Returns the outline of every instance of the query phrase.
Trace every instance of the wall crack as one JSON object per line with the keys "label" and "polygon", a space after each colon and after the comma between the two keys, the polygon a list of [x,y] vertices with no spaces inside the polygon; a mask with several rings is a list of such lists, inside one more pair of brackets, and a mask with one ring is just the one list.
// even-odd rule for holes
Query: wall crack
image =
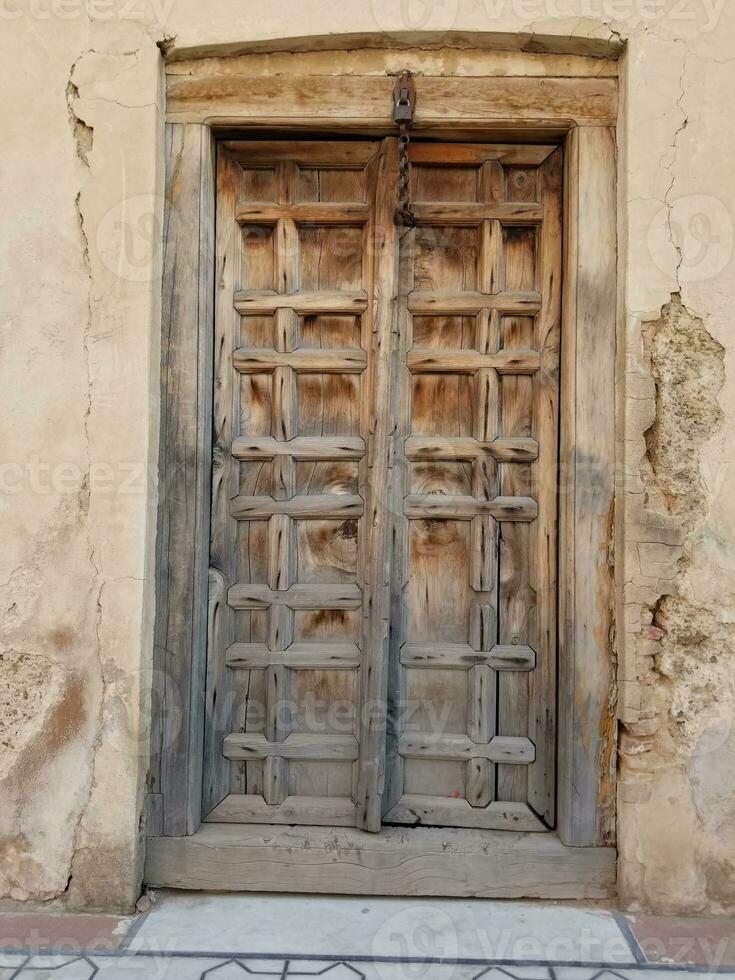
{"label": "wall crack", "polygon": [[674,206],[671,199],[676,180],[675,166],[678,158],[679,138],[688,126],[688,116],[684,109],[682,104],[686,94],[686,81],[688,50],[684,44],[685,49],[683,65],[679,81],[679,89],[680,93],[676,103],[677,108],[682,117],[681,123],[674,134],[670,148],[672,152],[670,163],[664,164],[662,157],[661,163],[670,175],[670,181],[663,198],[663,202],[667,210],[667,227],[669,239],[677,254],[677,263],[674,276],[679,292],[681,292],[680,272],[683,262],[682,246],[676,239],[672,222]]}

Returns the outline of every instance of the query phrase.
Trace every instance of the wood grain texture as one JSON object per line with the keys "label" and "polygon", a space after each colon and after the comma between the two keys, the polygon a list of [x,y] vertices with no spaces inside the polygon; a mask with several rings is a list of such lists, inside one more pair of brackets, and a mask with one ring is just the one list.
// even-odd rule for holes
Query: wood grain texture
{"label": "wood grain texture", "polygon": [[257,202],[249,203],[241,202],[235,208],[235,219],[242,224],[260,224],[265,225],[274,224],[280,221],[291,221],[299,225],[328,225],[339,224],[354,225],[366,222],[370,214],[367,204],[342,204],[334,202],[275,204],[269,204]]}
{"label": "wood grain texture", "polygon": [[435,665],[450,668],[465,669],[476,666],[485,665],[497,670],[532,670],[535,666],[535,652],[529,646],[495,645],[486,650],[476,650],[469,644],[406,643],[401,652],[401,663],[407,666]]}
{"label": "wood grain texture", "polygon": [[454,496],[442,494],[430,495],[410,495],[405,498],[405,515],[411,519],[442,520],[470,520],[480,517],[491,517],[498,521],[534,521],[538,515],[538,503],[531,497],[499,496],[489,500],[478,500],[472,496]]}
{"label": "wood grain texture", "polygon": [[[405,449],[408,460],[459,460],[474,461],[489,457],[499,462],[531,462],[538,457],[538,445],[535,439],[526,437],[499,437],[486,441],[474,437],[456,436],[411,436],[406,440]],[[492,435],[485,432],[479,435]]]}
{"label": "wood grain texture", "polygon": [[156,555],[157,574],[154,655],[154,715],[151,739],[151,792],[162,797],[158,820],[164,834],[192,833],[199,824],[202,788],[202,756],[199,748],[203,738],[205,669],[208,593],[206,545],[209,535],[210,436],[212,339],[209,327],[212,315],[213,244],[211,238],[214,197],[211,136],[205,126],[166,126],[166,229],[162,299],[161,436],[159,462],[159,501]]}
{"label": "wood grain texture", "polygon": [[429,204],[416,204],[414,210],[417,225],[477,226],[486,221],[498,221],[505,225],[518,224],[524,226],[534,223],[540,223],[543,219],[543,209],[540,205],[530,202],[509,202],[490,205],[486,202],[468,202],[452,204],[440,202]]}
{"label": "wood grain texture", "polygon": [[245,167],[269,167],[280,162],[290,162],[297,160],[303,165],[316,168],[332,166],[336,163],[345,166],[364,167],[375,153],[376,146],[374,141],[361,141],[353,140],[341,142],[337,145],[332,141],[320,139],[310,140],[305,138],[297,140],[223,140],[220,145],[230,157]]}
{"label": "wood grain texture", "polygon": [[613,658],[614,586],[611,558],[615,492],[615,452],[616,254],[615,194],[616,154],[614,130],[595,127],[588,132],[570,132],[566,147],[566,252],[567,286],[564,299],[565,342],[561,384],[576,397],[566,399],[561,422],[561,463],[566,489],[560,514],[561,552],[560,706],[563,716],[558,777],[563,788],[558,825],[562,840],[578,847],[613,842],[615,817],[615,726]]}
{"label": "wood grain texture", "polygon": [[534,419],[540,454],[531,474],[531,493],[539,502],[538,518],[535,527],[535,540],[530,558],[529,584],[535,595],[536,609],[534,644],[543,654],[529,680],[529,736],[538,747],[534,764],[528,769],[528,801],[538,815],[553,827],[556,816],[556,702],[548,697],[548,690],[556,685],[557,669],[558,552],[557,535],[558,492],[557,487],[558,451],[562,281],[561,266],[563,233],[560,203],[562,192],[563,152],[559,149],[548,157],[536,174],[536,194],[544,205],[546,217],[538,238],[537,280],[545,301],[534,328],[534,345],[541,353],[541,366],[533,380],[535,404]]}
{"label": "wood grain texture", "polygon": [[232,501],[230,507],[230,516],[239,520],[266,518],[279,514],[302,520],[325,518],[341,519],[362,516],[364,509],[364,500],[358,495],[329,493],[295,496],[287,500],[276,500],[272,497],[236,496]]}
{"label": "wood grain texture", "polygon": [[359,437],[295,437],[286,441],[268,437],[240,437],[233,440],[231,452],[235,459],[250,460],[271,459],[275,457],[288,457],[295,460],[322,461],[358,460],[364,455],[365,449],[364,441]]}
{"label": "wood grain texture", "polygon": [[448,290],[418,290],[412,292],[408,298],[409,310],[414,313],[441,314],[439,313],[474,314],[480,313],[484,310],[497,310],[502,313],[533,314],[537,313],[541,305],[541,297],[538,292],[531,290],[506,291],[490,295],[477,292],[471,290],[459,292]]}
{"label": "wood grain texture", "polygon": [[[555,512],[558,402],[559,287],[561,280],[561,193],[557,154],[546,152],[537,166],[504,165],[489,145],[464,156],[435,143],[414,161],[411,190],[421,222],[401,239],[401,302],[406,348],[401,354],[397,401],[406,407],[398,423],[402,488],[393,507],[401,514],[395,539],[394,634],[390,689],[396,715],[389,742],[385,821],[415,822],[415,808],[405,801],[421,799],[422,819],[495,829],[503,805],[539,830],[553,825],[553,809],[544,793],[554,785],[555,645],[553,607],[556,585]],[[545,631],[539,635],[537,606],[544,603]],[[542,566],[535,555],[543,540],[548,561]],[[556,183],[540,176],[555,165]],[[544,801],[541,815],[533,812],[540,796]]]}
{"label": "wood grain texture", "polygon": [[[207,765],[216,776],[217,793],[206,796],[205,813],[216,813],[225,799],[237,800],[244,819],[296,820],[341,823],[349,813],[355,821],[354,770],[359,753],[356,732],[337,731],[343,716],[330,715],[334,704],[351,703],[353,730],[357,719],[358,677],[368,659],[358,644],[364,594],[357,576],[356,557],[366,506],[355,476],[368,450],[360,412],[368,357],[364,343],[367,297],[369,249],[364,226],[369,215],[365,166],[377,151],[352,153],[348,145],[332,145],[328,166],[318,168],[313,146],[270,144],[266,167],[257,143],[244,153],[232,143],[220,150],[218,232],[218,305],[215,320],[216,351],[215,464],[212,548],[230,628],[211,630],[209,658],[212,683]],[[301,801],[308,801],[300,818],[294,813]]]}
{"label": "wood grain texture", "polygon": [[235,307],[238,312],[245,314],[269,314],[281,309],[293,310],[298,313],[358,313],[364,311],[367,305],[367,294],[361,290],[344,290],[298,291],[281,294],[274,291],[239,291],[235,293]]}
{"label": "wood grain texture", "polygon": [[206,824],[192,837],[151,839],[148,844],[145,879],[148,886],[227,891],[273,891],[332,894],[565,899],[605,900],[615,898],[615,848],[571,848],[563,846],[556,836],[444,828],[384,828],[379,835],[365,834],[354,828],[283,828]]}
{"label": "wood grain texture", "polygon": [[[404,795],[396,806],[386,817],[388,822],[407,824],[413,827],[425,827],[440,826],[533,833],[546,833],[548,828],[534,813],[527,804],[495,802],[473,805],[468,800],[454,799],[438,800],[434,797],[414,795]],[[480,763],[487,764],[485,760],[474,760],[466,765]]]}
{"label": "wood grain texture", "polygon": [[373,308],[369,384],[370,400],[370,445],[367,461],[366,509],[369,532],[365,561],[365,582],[367,595],[364,640],[365,662],[361,673],[360,732],[361,751],[357,784],[357,827],[373,832],[380,830],[382,814],[386,742],[386,705],[391,607],[391,542],[393,527],[393,514],[387,505],[386,488],[390,485],[394,451],[396,298],[398,267],[397,234],[394,218],[397,205],[398,169],[398,149],[396,140],[384,140],[375,170],[374,231],[376,246],[372,269]]}
{"label": "wood grain texture", "polygon": [[517,764],[527,764],[533,761],[535,754],[534,744],[528,739],[499,736],[494,736],[486,743],[478,743],[468,736],[458,735],[448,735],[422,737],[405,734],[400,739],[399,750],[404,757],[435,759],[453,759],[460,760],[479,758],[495,762],[511,762]]}
{"label": "wood grain texture", "polygon": [[210,812],[206,819],[206,823],[221,824],[233,823],[238,824],[265,824],[284,825],[305,824],[313,826],[342,827],[354,827],[356,816],[356,804],[350,799],[333,798],[326,800],[310,796],[288,796],[278,805],[268,804],[262,797],[242,794],[230,794]]}
{"label": "wood grain texture", "polygon": [[439,353],[415,349],[408,354],[407,363],[410,373],[448,373],[453,374],[466,373],[474,374],[481,370],[494,370],[499,374],[523,375],[536,373],[540,365],[540,357],[538,352],[534,350],[522,351],[518,350],[508,351],[499,351],[493,354],[487,354],[474,351],[459,351],[447,350]]}
{"label": "wood grain texture", "polygon": [[355,643],[313,642],[311,643],[292,643],[285,651],[273,651],[266,644],[250,643],[234,643],[226,651],[227,666],[234,669],[248,669],[265,668],[270,664],[287,666],[291,669],[342,668],[349,669],[358,667],[361,660],[361,651]]}
{"label": "wood grain texture", "polygon": [[358,608],[362,606],[362,592],[357,585],[296,584],[283,591],[275,590],[266,585],[253,585],[241,583],[229,587],[228,602],[233,609],[267,609],[275,605],[283,606],[293,609],[325,609],[332,610]]}
{"label": "wood grain texture", "polygon": [[275,741],[261,734],[230,734],[224,741],[223,752],[227,758],[252,759],[277,757],[281,759],[336,760],[354,761],[358,755],[358,741],[352,736],[297,734],[291,734],[281,741]]}
{"label": "wood grain texture", "polygon": [[[392,131],[391,107],[394,79],[380,76],[343,76],[337,85],[331,77],[282,75],[261,78],[214,74],[210,77],[169,75],[166,82],[168,119],[178,122],[240,122],[254,128],[287,126],[320,125],[332,132],[383,128]],[[555,132],[560,126],[615,125],[617,110],[617,84],[613,78],[435,77],[416,77],[417,127],[428,131],[447,128],[448,118],[456,128],[483,130],[492,124],[518,128],[524,123]]]}
{"label": "wood grain texture", "polygon": [[[469,165],[485,166],[489,162],[496,162],[509,166],[539,166],[557,148],[553,145],[541,145],[514,143],[505,145],[501,144],[413,142],[409,147],[409,159],[412,164]],[[483,199],[490,199],[485,194]]]}
{"label": "wood grain texture", "polygon": [[[268,752],[237,751],[237,760],[262,758],[264,804],[281,806],[290,797],[353,799],[357,826],[378,831],[383,810],[398,820],[404,796],[423,798],[426,813],[461,816],[463,826],[497,826],[497,802],[553,826],[555,777],[556,481],[561,261],[561,151],[545,152],[539,165],[504,164],[492,150],[459,167],[437,147],[414,167],[412,190],[426,221],[399,239],[395,226],[396,143],[387,139],[362,168],[319,170],[280,156],[271,170],[239,166],[254,195],[274,201],[261,209],[240,193],[229,224],[265,227],[248,247],[242,288],[232,288],[231,301],[247,340],[230,344],[229,364],[243,398],[228,455],[241,469],[240,484],[227,502],[227,521],[250,529],[240,540],[238,574],[228,584],[228,606],[251,627],[223,646],[220,661],[240,676],[264,674],[266,732],[231,732],[227,748],[266,740]],[[351,694],[359,708],[352,778],[327,772],[328,759],[292,759],[282,749],[289,738],[312,733],[276,723],[272,705],[286,697],[300,717],[303,697],[321,684],[351,684],[346,676],[359,678]],[[315,637],[298,635],[300,616],[357,614],[358,634],[329,636],[340,648],[322,652]],[[333,528],[359,526],[348,564],[334,550]],[[301,472],[341,472],[338,494],[310,481],[303,493]],[[329,251],[330,215],[345,218],[347,253]],[[379,245],[352,256],[349,236],[356,229]],[[402,730],[401,705],[419,705],[412,730]],[[478,812],[470,817],[444,801],[458,798]],[[243,545],[247,550],[249,575],[242,576]],[[305,761],[316,767],[304,772],[290,767]]]}
{"label": "wood grain texture", "polygon": [[286,351],[248,349],[236,349],[232,354],[234,368],[241,373],[269,373],[281,368],[289,368],[297,373],[332,374],[360,374],[366,369],[367,357],[364,351],[318,350],[305,349]]}

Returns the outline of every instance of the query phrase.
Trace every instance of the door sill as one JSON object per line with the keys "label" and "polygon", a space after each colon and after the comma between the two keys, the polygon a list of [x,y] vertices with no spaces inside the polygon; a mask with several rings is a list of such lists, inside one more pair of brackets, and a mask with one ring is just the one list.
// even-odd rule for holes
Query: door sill
{"label": "door sill", "polygon": [[533,834],[463,829],[385,827],[374,835],[352,828],[303,827],[276,827],[259,824],[241,825],[207,823],[189,837],[149,837],[144,878],[148,886],[195,890],[281,892],[365,895],[600,900],[616,897],[616,850],[612,847],[567,848],[555,834]]}

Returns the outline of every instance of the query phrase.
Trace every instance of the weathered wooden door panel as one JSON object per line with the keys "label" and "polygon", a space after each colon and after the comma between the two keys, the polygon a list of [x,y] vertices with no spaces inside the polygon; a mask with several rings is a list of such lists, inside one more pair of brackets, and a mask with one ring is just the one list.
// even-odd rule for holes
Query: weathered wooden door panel
{"label": "weathered wooden door panel", "polygon": [[557,415],[561,263],[561,150],[515,147],[511,160],[500,146],[414,145],[411,187],[418,225],[401,239],[398,445],[405,449],[396,453],[393,507],[396,516],[393,585],[386,822],[542,831],[553,825],[555,765]]}
{"label": "weathered wooden door panel", "polygon": [[216,277],[214,452],[204,810],[208,820],[350,825],[376,831],[382,822],[541,830],[554,823],[557,384],[560,289],[560,151],[547,147],[415,144],[411,176],[417,229],[396,230],[397,144],[385,141],[222,143],[218,159]]}
{"label": "weathered wooden door panel", "polygon": [[[371,677],[384,675],[388,647],[364,641],[372,613],[369,555],[385,553],[374,527],[366,521],[380,464],[369,458],[389,420],[378,420],[373,408],[383,382],[393,326],[375,302],[375,215],[381,211],[381,189],[395,187],[384,171],[395,150],[377,143],[277,143],[221,144],[218,157],[214,457],[204,814],[210,819],[347,825],[366,822],[357,802],[371,796],[382,772],[383,743],[362,730],[361,700],[371,696]],[[380,820],[379,797],[374,819]]]}

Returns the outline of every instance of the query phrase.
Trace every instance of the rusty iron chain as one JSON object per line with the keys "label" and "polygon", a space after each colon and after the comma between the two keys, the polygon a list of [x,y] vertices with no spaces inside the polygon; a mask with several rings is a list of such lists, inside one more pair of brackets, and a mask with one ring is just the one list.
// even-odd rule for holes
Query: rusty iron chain
{"label": "rusty iron chain", "polygon": [[394,91],[393,123],[399,126],[398,148],[399,152],[399,189],[397,215],[398,221],[408,228],[415,227],[415,217],[410,200],[410,168],[409,157],[410,131],[415,115],[415,87],[410,73],[404,73],[398,78]]}

